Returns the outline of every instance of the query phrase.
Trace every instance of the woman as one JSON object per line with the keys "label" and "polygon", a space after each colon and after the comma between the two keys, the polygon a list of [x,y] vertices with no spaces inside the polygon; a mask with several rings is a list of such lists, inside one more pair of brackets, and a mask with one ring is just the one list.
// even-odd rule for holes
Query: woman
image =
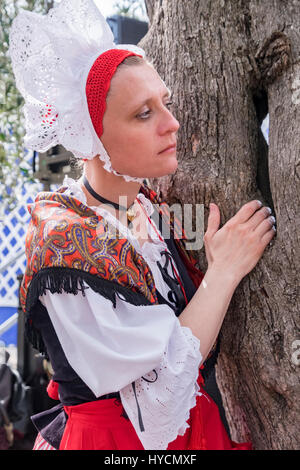
{"label": "woman", "polygon": [[[220,213],[216,204],[211,204],[207,230],[204,237],[208,266],[205,276],[196,268],[194,260],[185,248],[184,237],[177,237],[178,221],[170,219],[157,195],[144,183],[144,179],[172,174],[177,170],[176,140],[179,123],[169,110],[170,93],[156,71],[144,58],[141,50],[132,46],[114,46],[109,28],[92,1],[63,1],[43,18],[24,11],[15,19],[10,38],[10,48],[17,84],[24,95],[27,124],[27,146],[43,152],[58,142],[84,161],[83,175],[77,182],[67,177],[58,192],[39,194],[30,209],[31,219],[26,241],[27,265],[21,289],[21,301],[27,320],[27,332],[35,347],[49,357],[54,373],[48,394],[61,400],[61,405],[32,419],[40,431],[35,449],[169,449],[251,449],[250,443],[236,444],[230,440],[221,421],[217,406],[204,390],[200,370],[214,345],[232,296],[241,279],[253,269],[275,234],[269,210],[258,201],[249,201],[220,230]],[[21,47],[25,35],[26,55]],[[29,81],[27,74],[34,63]]]}

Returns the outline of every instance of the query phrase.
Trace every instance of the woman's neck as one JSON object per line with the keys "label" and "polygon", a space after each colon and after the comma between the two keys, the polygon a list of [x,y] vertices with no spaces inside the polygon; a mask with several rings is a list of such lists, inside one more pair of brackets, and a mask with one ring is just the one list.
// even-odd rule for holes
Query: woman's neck
{"label": "woman's neck", "polygon": [[[92,163],[93,159],[85,164],[85,168],[84,173],[91,187],[97,194],[111,202],[118,204],[123,207],[130,207],[134,202],[141,186],[140,183],[134,182],[126,182],[123,177],[120,177],[104,170],[102,165],[96,164],[92,165],[87,163]],[[84,185],[82,176],[78,181],[86,197],[88,205],[95,206],[100,204],[99,200],[93,197]]]}

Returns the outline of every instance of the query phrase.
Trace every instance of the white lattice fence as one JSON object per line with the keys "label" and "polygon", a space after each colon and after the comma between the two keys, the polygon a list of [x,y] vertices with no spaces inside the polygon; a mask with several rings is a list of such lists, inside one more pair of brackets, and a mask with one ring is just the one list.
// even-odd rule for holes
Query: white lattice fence
{"label": "white lattice fence", "polygon": [[22,201],[12,212],[6,212],[6,216],[0,225],[0,307],[18,307],[18,290],[19,284],[17,278],[18,274],[23,274],[25,266],[25,238],[30,216],[27,209],[27,204],[33,202],[36,194],[43,189],[41,184],[36,183],[25,186],[27,188],[20,189],[22,197]]}

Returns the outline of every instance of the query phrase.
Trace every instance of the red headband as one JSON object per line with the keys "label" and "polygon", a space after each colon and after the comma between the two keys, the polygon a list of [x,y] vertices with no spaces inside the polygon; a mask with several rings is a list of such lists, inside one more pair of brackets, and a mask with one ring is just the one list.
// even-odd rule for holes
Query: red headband
{"label": "red headband", "polygon": [[111,80],[119,64],[126,58],[130,56],[141,56],[131,51],[119,49],[111,49],[101,54],[92,65],[87,78],[86,87],[86,94],[89,112],[95,130],[99,140],[103,132],[103,125],[102,123],[104,114],[106,107],[106,98],[110,85]]}

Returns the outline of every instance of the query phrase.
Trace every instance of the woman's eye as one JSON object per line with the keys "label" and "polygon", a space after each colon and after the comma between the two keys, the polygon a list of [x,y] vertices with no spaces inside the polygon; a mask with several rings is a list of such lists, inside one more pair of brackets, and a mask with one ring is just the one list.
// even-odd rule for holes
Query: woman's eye
{"label": "woman's eye", "polygon": [[[136,117],[140,119],[145,119],[149,118],[150,114],[151,114],[151,110],[150,109],[146,111],[137,115]],[[169,107],[174,104],[172,103],[174,102],[170,101],[166,103],[165,102],[165,106],[169,108]]]}
{"label": "woman's eye", "polygon": [[141,119],[146,119],[149,115],[151,112],[152,111],[148,110],[144,112],[139,114],[139,115],[136,116]]}

